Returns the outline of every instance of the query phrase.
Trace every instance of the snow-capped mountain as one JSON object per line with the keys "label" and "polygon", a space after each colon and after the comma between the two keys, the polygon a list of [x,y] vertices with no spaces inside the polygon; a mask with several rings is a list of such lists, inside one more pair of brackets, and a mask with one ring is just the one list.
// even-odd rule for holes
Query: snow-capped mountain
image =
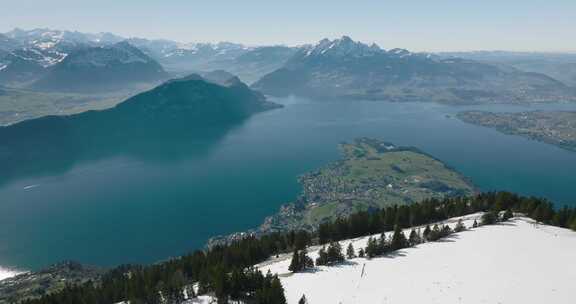
{"label": "snow-capped mountain", "polygon": [[330,40],[325,38],[314,45],[309,45],[302,48],[297,56],[306,57],[313,57],[317,56],[342,58],[340,57],[360,57],[371,56],[385,52],[376,44],[367,45],[361,42],[352,40],[349,36],[343,36],[338,39]]}
{"label": "snow-capped mountain", "polygon": [[45,76],[33,84],[33,88],[43,90],[53,91],[90,92],[123,88],[128,85],[139,83],[147,83],[160,81],[169,77],[160,64],[137,48],[124,41],[108,46],[86,47],[70,54],[59,63],[51,67]]}
{"label": "snow-capped mountain", "polygon": [[123,40],[123,38],[109,33],[90,34],[77,32],[43,29],[23,30],[19,29],[15,29],[4,34],[0,34],[0,82],[12,86],[26,86],[43,76],[49,68],[61,62],[70,54],[85,48],[109,45]]}
{"label": "snow-capped mountain", "polygon": [[289,61],[293,63],[300,61],[311,60],[309,61],[322,59],[351,60],[362,58],[378,56],[386,56],[399,58],[410,57],[424,57],[431,58],[431,55],[426,53],[416,53],[400,48],[395,48],[388,50],[383,49],[375,43],[369,44],[353,40],[347,36],[343,36],[340,38],[332,40],[326,38],[313,45],[306,45],[301,48],[293,58]]}
{"label": "snow-capped mountain", "polygon": [[155,61],[140,50],[127,42],[123,41],[110,46],[85,48],[68,56],[68,59],[62,62],[62,65],[70,67],[86,67],[84,66],[98,67],[109,66],[119,64],[142,63],[155,63]]}
{"label": "snow-capped mountain", "polygon": [[73,31],[66,31],[46,29],[39,29],[27,30],[15,29],[5,34],[5,35],[10,38],[17,41],[24,46],[30,48],[35,48],[44,50],[53,49],[62,52],[70,51],[77,47],[88,46],[101,46],[116,43],[125,39],[110,33],[98,33],[94,34],[90,33],[84,33]]}
{"label": "snow-capped mountain", "polygon": [[168,40],[154,40],[131,38],[128,41],[159,62],[167,70],[174,73],[183,75],[193,72],[220,70],[225,70],[238,76],[245,82],[252,83],[264,75],[280,67],[295,53],[298,48],[283,46],[272,46],[252,47],[230,42],[210,43],[180,43]]}
{"label": "snow-capped mountain", "polygon": [[163,39],[124,38],[110,33],[86,33],[46,29],[39,29],[27,30],[15,29],[4,34],[0,34],[0,84],[16,87],[26,87],[43,76],[66,58],[77,52],[83,52],[86,48],[106,47],[122,41],[126,41],[140,50],[149,57],[161,64],[163,68],[176,75],[186,75],[190,73],[222,69],[232,72],[245,81],[252,83],[264,75],[282,66],[294,53],[298,49],[284,46],[252,47],[230,42],[208,43],[184,43]]}
{"label": "snow-capped mountain", "polygon": [[22,59],[37,63],[44,67],[49,67],[61,61],[70,53],[82,48],[108,45],[122,41],[124,38],[108,33],[102,33],[94,34],[46,29],[36,29],[27,31],[19,29],[15,29],[3,35],[5,39],[0,35],[0,47],[4,44],[9,44],[12,46],[4,49],[10,50],[12,54]]}
{"label": "snow-capped mountain", "polygon": [[245,53],[253,49],[244,45],[227,42],[213,43],[180,43],[168,40],[153,40],[134,38],[130,38],[129,42],[142,50],[147,54],[161,63],[166,69],[177,72],[185,72],[214,69],[217,68],[215,63],[232,60]]}
{"label": "snow-capped mountain", "polygon": [[288,95],[292,94],[315,97],[375,99],[393,101],[435,101],[449,103],[457,103],[540,102],[576,99],[576,94],[564,84],[543,74],[526,73],[516,69],[456,58],[444,59],[425,53],[414,53],[404,49],[397,48],[386,51],[377,46],[356,42],[346,36],[335,40],[325,39],[314,45],[305,47],[298,52],[282,67],[264,76],[254,84],[255,88],[271,95]]}

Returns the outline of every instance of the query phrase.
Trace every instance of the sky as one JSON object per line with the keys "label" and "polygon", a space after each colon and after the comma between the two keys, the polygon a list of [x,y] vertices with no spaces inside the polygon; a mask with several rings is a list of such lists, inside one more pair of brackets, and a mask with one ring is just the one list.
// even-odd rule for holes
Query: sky
{"label": "sky", "polygon": [[323,38],[334,38],[345,35],[364,42],[375,42],[384,48],[405,48],[415,51],[458,51],[481,50],[546,51],[576,51],[576,0],[410,0],[404,1],[372,0],[214,0],[49,0],[0,0],[0,33],[18,27],[23,29],[44,28],[75,30],[86,32],[111,32],[128,37],[162,38],[186,42],[206,42],[229,41],[255,45],[283,44],[296,45],[315,42]]}

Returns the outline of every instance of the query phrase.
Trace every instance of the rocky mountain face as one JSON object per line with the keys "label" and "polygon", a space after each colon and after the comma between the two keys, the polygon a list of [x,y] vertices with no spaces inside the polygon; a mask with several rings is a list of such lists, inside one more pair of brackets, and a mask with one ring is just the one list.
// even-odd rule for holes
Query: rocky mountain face
{"label": "rocky mountain face", "polygon": [[159,81],[168,78],[168,74],[164,70],[161,65],[138,49],[126,42],[120,42],[109,46],[99,47],[87,47],[70,54],[60,62],[49,69],[43,77],[33,84],[33,88],[45,91],[76,92],[96,92],[106,90],[120,89],[129,85]]}
{"label": "rocky mountain face", "polygon": [[457,58],[445,58],[423,53],[413,53],[403,49],[384,50],[377,46],[354,41],[345,36],[339,39],[331,40],[325,39],[316,44],[302,48],[281,68],[262,77],[253,87],[267,94],[280,96],[291,94],[316,97],[349,99],[353,98],[372,99],[395,101],[433,101],[458,104],[504,102],[514,103],[568,100],[576,100],[575,92],[564,84],[543,74],[525,72],[509,67],[503,67],[475,61]]}

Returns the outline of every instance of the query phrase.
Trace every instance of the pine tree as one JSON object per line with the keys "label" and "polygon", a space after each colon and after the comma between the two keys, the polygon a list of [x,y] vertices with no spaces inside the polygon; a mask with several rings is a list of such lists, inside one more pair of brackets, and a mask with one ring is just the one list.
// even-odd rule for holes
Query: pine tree
{"label": "pine tree", "polygon": [[294,273],[300,271],[301,269],[300,254],[299,256],[298,250],[295,249],[293,253],[292,259],[290,264],[288,270]]}
{"label": "pine tree", "polygon": [[[365,257],[365,253],[363,248],[360,248],[359,251],[358,255],[360,258],[364,258]],[[574,230],[576,230],[575,228]]]}
{"label": "pine tree", "polygon": [[284,289],[278,277],[276,275],[272,278],[270,286],[270,303],[273,304],[285,304],[287,303],[284,292]]}
{"label": "pine tree", "polygon": [[509,209],[507,209],[502,216],[502,221],[507,221],[513,217],[514,217],[513,212]]}
{"label": "pine tree", "polygon": [[348,245],[346,255],[348,259],[352,259],[356,257],[355,251],[353,246],[352,243],[348,243],[350,244]]}
{"label": "pine tree", "polygon": [[442,229],[440,234],[440,238],[446,237],[447,236],[453,233],[452,229],[448,225],[444,225]]}
{"label": "pine tree", "polygon": [[414,246],[420,243],[420,237],[416,231],[417,230],[412,229],[409,236],[409,246]]}
{"label": "pine tree", "polygon": [[298,304],[308,304],[307,300],[305,296],[306,295],[302,295],[302,296],[299,301]]}
{"label": "pine tree", "polygon": [[477,228],[478,227],[478,223],[476,219],[475,219],[472,226],[473,228]]}
{"label": "pine tree", "polygon": [[371,258],[375,257],[377,254],[377,245],[376,240],[371,237],[369,237],[365,251],[366,256],[370,259]]}
{"label": "pine tree", "polygon": [[488,211],[484,213],[481,218],[482,225],[491,225],[496,223],[497,221],[497,214],[493,211]]}
{"label": "pine tree", "polygon": [[423,233],[423,237],[425,241],[430,241],[430,236],[431,230],[429,225],[427,225]]}
{"label": "pine tree", "polygon": [[381,255],[387,253],[387,252],[389,249],[388,243],[386,238],[386,234],[384,233],[382,233],[376,245],[376,250],[375,255]]}
{"label": "pine tree", "polygon": [[436,223],[431,230],[428,235],[428,241],[432,241],[430,242],[437,241],[441,236],[441,231],[438,225]]}
{"label": "pine tree", "polygon": [[462,221],[462,219],[459,219],[456,226],[455,225],[454,231],[456,232],[460,232],[465,230],[466,228]]}
{"label": "pine tree", "polygon": [[309,269],[314,267],[314,263],[312,259],[308,256],[307,249],[305,248],[301,250],[299,255],[300,269],[301,270]]}
{"label": "pine tree", "polygon": [[407,241],[405,236],[399,225],[396,225],[394,231],[394,232],[391,243],[391,250],[398,250],[407,247]]}
{"label": "pine tree", "polygon": [[343,255],[341,246],[339,242],[333,242],[329,244],[329,245],[327,253],[328,257],[328,263],[339,263],[345,260],[344,255]]}
{"label": "pine tree", "polygon": [[325,247],[323,247],[319,250],[318,255],[319,255],[317,259],[316,260],[316,265],[320,266],[323,265],[327,265],[328,261],[328,255],[327,255]]}

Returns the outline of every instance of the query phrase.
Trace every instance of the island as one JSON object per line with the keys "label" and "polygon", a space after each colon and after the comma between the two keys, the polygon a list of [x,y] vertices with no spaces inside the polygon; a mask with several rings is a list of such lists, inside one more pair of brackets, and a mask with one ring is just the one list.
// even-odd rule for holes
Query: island
{"label": "island", "polygon": [[479,111],[466,111],[458,114],[457,117],[464,122],[487,127],[495,129],[503,133],[513,135],[517,135],[554,145],[572,151],[576,151],[576,111],[535,111],[508,113],[498,113]]}

